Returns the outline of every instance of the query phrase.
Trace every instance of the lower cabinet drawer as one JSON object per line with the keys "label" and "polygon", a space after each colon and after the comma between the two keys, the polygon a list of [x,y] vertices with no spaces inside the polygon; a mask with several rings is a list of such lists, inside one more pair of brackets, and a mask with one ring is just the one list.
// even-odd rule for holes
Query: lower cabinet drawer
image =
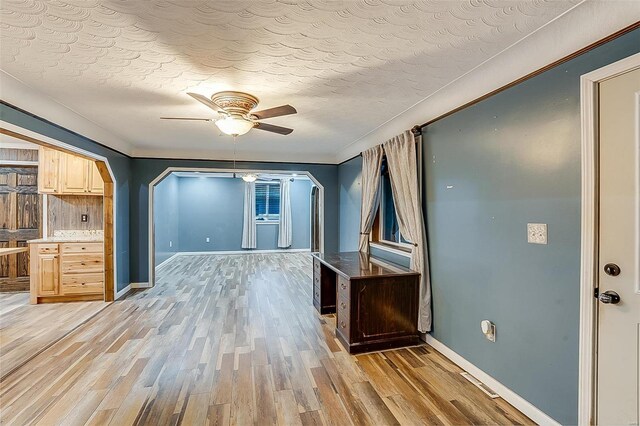
{"label": "lower cabinet drawer", "polygon": [[61,259],[61,274],[75,273],[77,274],[96,273],[100,273],[104,271],[104,262],[102,254],[85,254],[81,255],[63,255]]}
{"label": "lower cabinet drawer", "polygon": [[40,254],[55,254],[59,252],[59,249],[58,244],[37,244],[38,252]]}
{"label": "lower cabinet drawer", "polygon": [[75,243],[61,243],[61,249],[63,253],[103,253],[103,242],[77,242]]}
{"label": "lower cabinet drawer", "polygon": [[101,273],[93,273],[91,274],[73,274],[63,275],[61,288],[63,295],[86,294],[99,294],[103,293],[104,285],[104,275]]}
{"label": "lower cabinet drawer", "polygon": [[314,282],[313,291],[313,299],[319,301],[320,301],[320,288],[319,284],[315,284]]}

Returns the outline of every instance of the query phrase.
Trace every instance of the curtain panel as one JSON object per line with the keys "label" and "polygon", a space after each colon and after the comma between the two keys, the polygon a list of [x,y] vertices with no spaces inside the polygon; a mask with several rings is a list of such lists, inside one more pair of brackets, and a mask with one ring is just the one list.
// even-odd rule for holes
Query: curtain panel
{"label": "curtain panel", "polygon": [[292,224],[290,190],[290,179],[280,179],[280,199],[279,222],[278,245],[279,248],[289,248],[292,244]]}
{"label": "curtain panel", "polygon": [[242,236],[242,243],[241,247],[244,249],[255,249],[257,245],[256,242],[256,222],[255,191],[255,182],[245,182],[244,201],[243,229]]}
{"label": "curtain panel", "polygon": [[362,178],[362,190],[361,213],[360,224],[359,247],[359,252],[369,253],[369,238],[380,201],[380,190],[381,168],[383,153],[382,146],[378,145],[367,150],[362,153],[363,158],[361,180]]}
{"label": "curtain panel", "polygon": [[419,331],[426,332],[431,331],[431,292],[425,227],[420,199],[415,139],[412,131],[405,131],[404,133],[391,139],[383,144],[388,166],[394,203],[400,231],[404,238],[411,242],[413,246],[411,257],[411,268],[421,273],[418,327]]}

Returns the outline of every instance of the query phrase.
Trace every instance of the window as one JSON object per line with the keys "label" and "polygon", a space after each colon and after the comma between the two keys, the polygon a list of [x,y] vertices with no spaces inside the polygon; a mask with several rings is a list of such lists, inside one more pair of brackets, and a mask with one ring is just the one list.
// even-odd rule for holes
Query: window
{"label": "window", "polygon": [[256,206],[256,219],[259,221],[275,221],[279,220],[280,194],[280,183],[262,182],[256,182],[255,186]]}
{"label": "window", "polygon": [[379,210],[376,219],[377,224],[374,224],[373,240],[383,243],[388,243],[401,246],[409,246],[410,242],[403,237],[400,232],[394,203],[390,176],[387,168],[386,158],[383,158],[381,174],[381,198]]}

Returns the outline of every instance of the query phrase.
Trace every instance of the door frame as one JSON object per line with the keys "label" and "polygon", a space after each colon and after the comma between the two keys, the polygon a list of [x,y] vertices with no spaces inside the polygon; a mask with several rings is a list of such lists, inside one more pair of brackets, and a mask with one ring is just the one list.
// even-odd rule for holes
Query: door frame
{"label": "door frame", "polygon": [[241,169],[235,170],[231,168],[209,168],[205,167],[201,168],[185,167],[168,167],[154,179],[149,184],[148,195],[148,245],[149,249],[148,258],[148,287],[153,287],[155,283],[155,238],[154,215],[154,192],[155,186],[163,180],[170,174],[174,172],[210,172],[217,173],[262,174],[295,174],[308,177],[319,189],[319,199],[318,203],[319,217],[319,238],[320,252],[324,252],[324,187],[312,173],[308,171],[286,170],[252,169]]}
{"label": "door frame", "polygon": [[581,188],[581,247],[580,300],[579,360],[578,415],[578,423],[582,425],[595,424],[597,403],[596,393],[597,353],[597,302],[593,294],[597,287],[598,269],[598,203],[599,199],[598,188],[598,149],[599,145],[598,134],[598,86],[600,82],[633,70],[640,68],[640,53],[638,53],[583,75],[580,80],[581,96],[581,163],[582,167]]}
{"label": "door frame", "polygon": [[[125,293],[118,295],[117,288],[118,267],[116,256],[117,250],[116,243],[116,198],[117,188],[115,176],[107,158],[75,146],[4,121],[0,119],[0,133],[41,146],[53,148],[64,152],[80,156],[95,162],[104,182],[103,208],[105,278],[103,301],[112,302]],[[43,210],[47,208],[43,201]],[[47,214],[43,211],[43,219]],[[45,228],[43,223],[43,233]]]}

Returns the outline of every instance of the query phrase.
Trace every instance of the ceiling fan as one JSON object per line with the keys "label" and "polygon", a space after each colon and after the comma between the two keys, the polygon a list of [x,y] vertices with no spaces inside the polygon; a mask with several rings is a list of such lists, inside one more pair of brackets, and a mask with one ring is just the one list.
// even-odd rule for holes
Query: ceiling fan
{"label": "ceiling fan", "polygon": [[259,120],[298,113],[291,105],[285,105],[258,111],[251,111],[258,105],[259,101],[256,97],[247,93],[234,91],[224,91],[213,94],[210,99],[205,96],[195,93],[186,93],[191,97],[210,108],[219,114],[219,118],[162,117],[160,119],[171,120],[181,120],[214,122],[223,133],[233,136],[243,135],[253,128],[283,135],[289,135],[293,129],[260,122]]}

